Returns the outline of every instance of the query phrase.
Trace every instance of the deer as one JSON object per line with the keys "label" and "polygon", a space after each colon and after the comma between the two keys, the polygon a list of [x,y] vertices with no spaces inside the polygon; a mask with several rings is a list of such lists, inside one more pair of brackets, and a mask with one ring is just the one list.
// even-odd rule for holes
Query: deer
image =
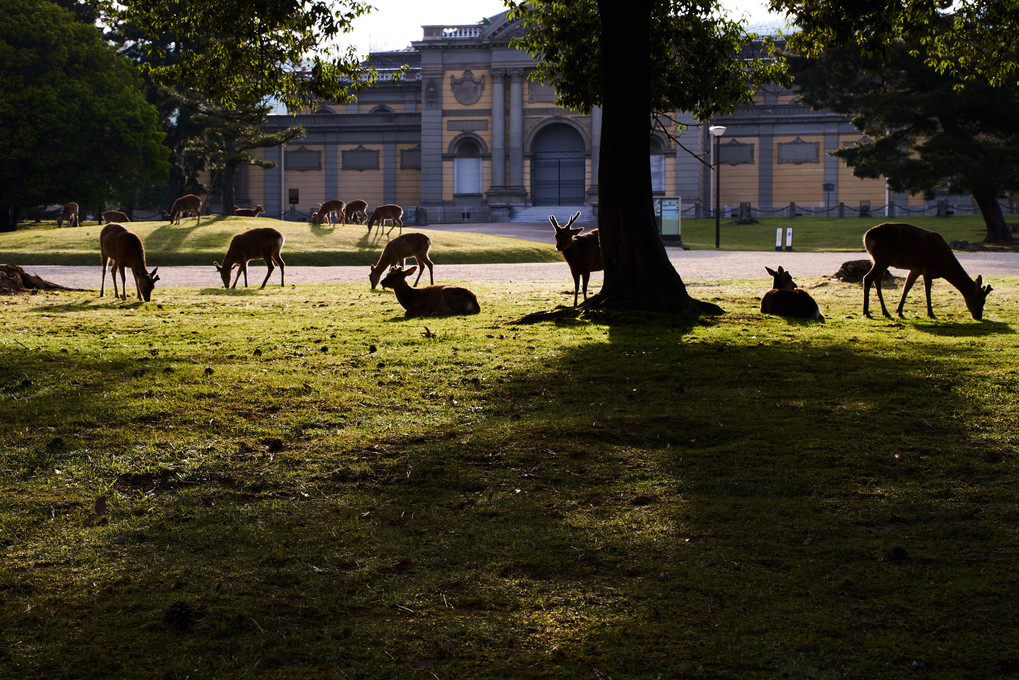
{"label": "deer", "polygon": [[255,208],[239,208],[235,206],[233,212],[234,216],[249,217],[257,217],[265,211],[261,204],[256,204]]}
{"label": "deer", "polygon": [[[333,224],[344,219],[345,213],[345,205],[344,201],[337,199],[333,199],[319,205],[317,210],[311,214],[311,223],[317,225],[326,222]],[[336,217],[333,217],[334,213]]]}
{"label": "deer", "polygon": [[150,301],[152,291],[159,278],[157,274],[158,267],[149,272],[146,266],[144,249],[139,238],[121,224],[113,222],[105,225],[100,234],[100,246],[103,271],[100,293],[100,297],[104,297],[105,280],[108,265],[111,265],[111,273],[116,297],[120,298],[117,288],[117,273],[119,269],[123,294],[122,298],[126,301],[127,295],[125,275],[125,267],[130,267],[135,280],[138,299],[146,302]]}
{"label": "deer", "polygon": [[344,222],[348,224],[360,224],[367,216],[367,203],[363,200],[358,199],[347,203],[345,209]]}
{"label": "deer", "polygon": [[119,223],[131,221],[128,216],[124,212],[117,210],[107,210],[102,213],[102,217],[105,223],[111,223],[115,222]]}
{"label": "deer", "polygon": [[[218,262],[213,263],[221,277],[225,288],[235,288],[243,272],[246,287],[248,286],[247,269],[247,261],[262,258],[268,270],[260,289],[264,288],[274,269],[274,263],[278,265],[281,271],[281,286],[285,286],[285,264],[280,254],[285,240],[281,232],[272,227],[263,227],[249,230],[233,236],[222,264]],[[231,287],[229,282],[231,271],[235,265],[239,269]]]}
{"label": "deer", "polygon": [[368,233],[371,233],[373,227],[377,222],[380,233],[385,219],[391,219],[392,225],[387,233],[387,235],[397,226],[399,226],[401,235],[403,226],[402,218],[403,214],[403,208],[395,204],[385,204],[377,207],[373,210],[367,221],[367,225]]}
{"label": "deer", "polygon": [[405,270],[398,266],[393,266],[381,283],[383,287],[393,289],[398,301],[405,310],[405,316],[410,317],[435,315],[439,316],[476,314],[480,312],[480,306],[474,293],[463,287],[444,285],[432,285],[419,289],[413,288],[406,282],[406,278],[413,274],[417,267]]}
{"label": "deer", "polygon": [[586,303],[589,278],[592,271],[600,271],[604,269],[600,248],[599,236],[597,228],[581,236],[584,227],[571,228],[581,214],[578,210],[569,220],[565,226],[560,226],[554,215],[549,215],[549,219],[555,230],[556,248],[561,253],[568,264],[575,284],[575,293],[574,306],[577,306],[580,283],[582,277],[584,298]]}
{"label": "deer", "polygon": [[823,322],[824,318],[820,311],[819,307],[808,292],[797,286],[788,271],[779,266],[777,271],[765,266],[767,272],[773,277],[773,288],[765,293],[761,301],[761,313],[786,317],[813,319]]}
{"label": "deer", "polygon": [[369,277],[372,290],[375,290],[380,278],[387,268],[392,265],[397,265],[402,268],[407,257],[414,257],[420,270],[414,285],[416,288],[426,265],[430,274],[430,281],[434,286],[433,263],[428,257],[431,241],[429,237],[420,233],[408,233],[391,240],[386,245],[376,264],[371,267]]}
{"label": "deer", "polygon": [[61,215],[57,218],[57,224],[58,228],[61,228],[64,221],[66,221],[68,227],[75,227],[79,226],[79,221],[78,217],[79,207],[76,202],[68,202],[63,206]]}
{"label": "deer", "polygon": [[180,224],[182,216],[188,213],[196,215],[198,219],[197,224],[200,224],[200,220],[202,208],[202,200],[196,195],[192,194],[188,194],[178,198],[173,204],[169,214],[171,224]]}
{"label": "deer", "polygon": [[990,285],[982,286],[982,276],[972,280],[960,264],[945,240],[940,234],[905,223],[883,223],[868,230],[863,237],[864,244],[874,264],[864,278],[864,292],[863,313],[870,319],[869,294],[871,285],[875,284],[882,311],[885,317],[891,318],[883,299],[881,281],[889,267],[909,270],[897,309],[898,316],[903,318],[903,307],[907,295],[917,278],[923,275],[928,318],[936,318],[933,312],[931,298],[931,288],[933,279],[942,277],[962,293],[968,309],[975,320],[981,320],[986,297],[993,290]]}

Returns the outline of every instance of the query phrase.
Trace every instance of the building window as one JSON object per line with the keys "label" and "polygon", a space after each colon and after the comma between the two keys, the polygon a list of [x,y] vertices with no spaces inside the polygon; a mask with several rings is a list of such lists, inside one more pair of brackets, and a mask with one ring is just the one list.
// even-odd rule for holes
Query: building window
{"label": "building window", "polygon": [[650,149],[650,165],[652,185],[652,191],[656,194],[665,194],[666,158],[665,152],[659,139],[652,137]]}
{"label": "building window", "polygon": [[454,194],[461,195],[482,195],[482,160],[480,147],[476,141],[471,139],[466,139],[459,144],[456,150],[456,155],[454,159]]}

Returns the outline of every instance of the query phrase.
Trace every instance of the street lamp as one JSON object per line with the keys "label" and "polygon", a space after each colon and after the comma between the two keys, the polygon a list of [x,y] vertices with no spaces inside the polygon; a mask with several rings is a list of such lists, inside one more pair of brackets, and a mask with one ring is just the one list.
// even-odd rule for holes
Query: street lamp
{"label": "street lamp", "polygon": [[709,128],[709,132],[714,138],[714,161],[713,165],[714,171],[715,197],[715,245],[716,249],[720,247],[720,141],[720,137],[727,131],[725,126],[716,125]]}

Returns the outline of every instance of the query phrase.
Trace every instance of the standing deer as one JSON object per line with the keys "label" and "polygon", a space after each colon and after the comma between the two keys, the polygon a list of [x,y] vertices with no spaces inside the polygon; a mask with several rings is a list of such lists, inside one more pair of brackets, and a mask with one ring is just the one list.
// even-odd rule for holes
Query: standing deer
{"label": "standing deer", "polygon": [[376,264],[371,267],[369,277],[372,289],[374,290],[386,268],[392,265],[397,265],[402,268],[407,257],[414,257],[420,270],[414,286],[417,286],[426,265],[430,274],[430,282],[434,285],[433,263],[428,257],[431,241],[429,237],[420,233],[409,233],[397,237],[387,243]]}
{"label": "standing deer", "polygon": [[578,212],[573,215],[565,226],[560,226],[553,214],[548,217],[555,230],[556,247],[562,254],[569,266],[575,285],[575,295],[574,306],[577,306],[581,277],[583,280],[583,293],[586,302],[588,284],[591,272],[603,270],[603,263],[600,250],[599,235],[597,229],[578,237],[584,227],[570,228],[582,213]]}
{"label": "standing deer", "polygon": [[198,219],[196,226],[200,224],[200,220],[202,207],[202,202],[200,198],[193,194],[188,194],[178,198],[173,204],[169,216],[172,224],[180,224],[182,216],[186,213],[190,213],[196,215]]}
{"label": "standing deer", "polygon": [[385,219],[391,219],[392,225],[387,233],[387,236],[398,225],[402,235],[403,221],[402,223],[403,209],[399,205],[393,204],[386,204],[375,207],[367,221],[367,229],[369,234],[372,230],[373,226],[378,223],[380,233]]}
{"label": "standing deer", "polygon": [[480,312],[480,306],[474,293],[465,288],[445,285],[433,285],[419,289],[413,288],[407,284],[406,278],[414,273],[416,266],[406,270],[394,265],[382,282],[382,287],[393,289],[400,304],[405,308],[407,317],[434,315],[461,315],[476,314]]}
{"label": "standing deer", "polygon": [[[247,269],[247,261],[262,258],[268,270],[260,289],[264,288],[274,269],[274,263],[278,265],[281,271],[281,286],[285,286],[285,264],[280,254],[285,238],[279,231],[270,227],[252,229],[234,236],[230,243],[222,264],[214,262],[216,269],[220,272],[225,288],[235,288],[243,272],[246,287],[248,286]],[[231,270],[236,266],[238,267],[238,273],[231,287],[229,282]]]}
{"label": "standing deer", "polygon": [[79,226],[79,218],[78,220],[79,207],[76,202],[68,202],[63,207],[61,215],[58,217],[57,222],[58,228],[61,228],[64,221],[66,221],[68,227],[75,227]]}
{"label": "standing deer", "polygon": [[159,279],[157,273],[158,267],[148,272],[146,266],[144,249],[140,240],[137,236],[118,223],[109,223],[102,230],[100,236],[100,244],[103,273],[100,292],[100,297],[104,296],[105,281],[108,263],[111,267],[111,273],[116,297],[121,297],[117,289],[117,275],[118,269],[120,274],[124,301],[127,296],[126,290],[125,267],[130,267],[135,280],[138,299],[148,302],[155,284]]}
{"label": "standing deer", "polygon": [[864,315],[871,317],[869,309],[869,294],[871,285],[876,284],[877,293],[884,316],[891,318],[883,299],[881,281],[889,266],[909,270],[897,310],[898,317],[902,317],[905,299],[917,278],[922,274],[924,281],[928,318],[935,318],[932,308],[931,297],[932,279],[943,278],[960,291],[973,318],[977,320],[981,319],[986,298],[992,289],[990,285],[982,286],[982,276],[972,280],[960,264],[945,240],[940,234],[903,223],[884,223],[868,230],[864,236],[864,244],[874,263],[871,269],[864,277]]}
{"label": "standing deer", "polygon": [[105,223],[120,222],[129,222],[131,221],[128,216],[124,212],[117,210],[107,210],[102,213],[102,216]]}
{"label": "standing deer", "polygon": [[367,203],[363,200],[358,199],[346,203],[344,221],[348,224],[360,224],[367,216]]}
{"label": "standing deer", "polygon": [[803,318],[818,320],[823,322],[824,318],[820,311],[819,307],[807,291],[797,287],[788,271],[779,266],[777,271],[766,267],[766,271],[773,277],[773,289],[766,292],[761,301],[761,313],[786,317]]}
{"label": "standing deer", "polygon": [[256,204],[255,208],[242,208],[234,207],[234,216],[251,217],[259,217],[257,216],[265,211],[261,204]]}
{"label": "standing deer", "polygon": [[342,200],[334,199],[319,205],[318,209],[311,214],[311,223],[318,225],[326,222],[333,224],[344,219],[345,213],[345,204]]}

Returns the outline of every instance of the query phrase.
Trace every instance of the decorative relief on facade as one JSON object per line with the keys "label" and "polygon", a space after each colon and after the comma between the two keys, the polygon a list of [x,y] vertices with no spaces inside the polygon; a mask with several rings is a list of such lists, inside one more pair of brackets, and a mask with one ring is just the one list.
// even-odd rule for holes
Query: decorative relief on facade
{"label": "decorative relief on facade", "polygon": [[485,88],[485,77],[483,74],[479,79],[475,77],[471,70],[465,70],[460,78],[450,75],[450,88],[456,99],[461,105],[468,106],[477,102],[480,98]]}
{"label": "decorative relief on facade", "polygon": [[401,169],[406,170],[421,170],[422,165],[421,160],[422,156],[420,144],[412,148],[401,150]]}
{"label": "decorative relief on facade", "polygon": [[424,84],[424,101],[425,109],[435,109],[439,107],[439,87],[437,79],[433,78],[428,78]]}
{"label": "decorative relief on facade", "polygon": [[554,102],[556,98],[557,94],[553,86],[533,81],[528,81],[527,85],[528,91],[528,99],[529,103],[537,103]]}
{"label": "decorative relief on facade", "polygon": [[719,145],[719,162],[726,165],[754,164],[754,144],[741,142],[737,140],[733,139],[728,142]]}
{"label": "decorative relief on facade", "polygon": [[354,149],[342,151],[342,169],[359,171],[379,169],[379,151],[366,148],[362,144]]}
{"label": "decorative relief on facade", "polygon": [[795,164],[816,163],[820,162],[820,142],[807,142],[798,137],[791,142],[781,143],[778,144],[778,157],[777,162],[780,164]]}
{"label": "decorative relief on facade", "polygon": [[316,151],[302,146],[292,150],[286,149],[285,166],[287,171],[319,171],[322,169],[321,160],[321,151]]}

